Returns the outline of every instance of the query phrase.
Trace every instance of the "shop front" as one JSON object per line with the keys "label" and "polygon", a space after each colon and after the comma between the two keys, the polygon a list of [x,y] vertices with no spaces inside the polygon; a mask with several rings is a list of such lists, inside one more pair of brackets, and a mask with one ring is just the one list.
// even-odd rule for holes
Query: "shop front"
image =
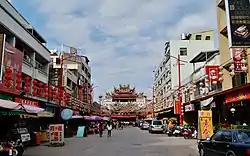
{"label": "shop front", "polygon": [[231,92],[225,95],[224,106],[224,114],[225,118],[228,122],[229,123],[235,125],[249,125],[250,123],[250,87],[248,87],[238,90],[234,90]]}

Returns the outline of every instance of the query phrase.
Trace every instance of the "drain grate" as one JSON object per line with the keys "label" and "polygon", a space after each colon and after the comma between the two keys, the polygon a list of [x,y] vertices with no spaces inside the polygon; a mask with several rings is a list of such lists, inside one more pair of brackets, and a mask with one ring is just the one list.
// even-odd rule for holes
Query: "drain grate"
{"label": "drain grate", "polygon": [[141,146],[143,144],[138,143],[134,143],[131,145],[137,146]]}

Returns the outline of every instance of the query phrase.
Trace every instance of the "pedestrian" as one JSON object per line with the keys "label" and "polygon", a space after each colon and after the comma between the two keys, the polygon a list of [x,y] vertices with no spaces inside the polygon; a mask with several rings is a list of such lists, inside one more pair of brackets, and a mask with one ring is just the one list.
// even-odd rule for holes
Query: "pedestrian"
{"label": "pedestrian", "polygon": [[99,124],[99,132],[101,138],[104,130],[104,126],[102,122]]}
{"label": "pedestrian", "polygon": [[107,127],[108,133],[108,137],[111,137],[111,132],[113,128],[111,123],[109,122],[108,121]]}

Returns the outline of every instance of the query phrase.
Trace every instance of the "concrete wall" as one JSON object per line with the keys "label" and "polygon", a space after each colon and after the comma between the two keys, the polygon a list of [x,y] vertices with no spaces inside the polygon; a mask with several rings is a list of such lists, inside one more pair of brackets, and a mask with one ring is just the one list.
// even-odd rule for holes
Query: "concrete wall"
{"label": "concrete wall", "polygon": [[[180,48],[187,48],[187,56],[181,56],[181,60],[189,62],[198,54],[202,51],[210,51],[215,49],[214,42],[214,41],[210,40],[212,41],[192,40],[180,40],[178,41],[170,41],[170,50],[171,56],[178,57],[178,55]],[[178,72],[177,61],[175,58],[171,58],[171,88],[173,89],[177,89],[178,87]],[[193,65],[194,64],[181,62],[181,81],[182,81],[193,73],[195,69],[194,70]],[[198,63],[200,64],[196,64],[196,69],[203,65],[202,63]]]}

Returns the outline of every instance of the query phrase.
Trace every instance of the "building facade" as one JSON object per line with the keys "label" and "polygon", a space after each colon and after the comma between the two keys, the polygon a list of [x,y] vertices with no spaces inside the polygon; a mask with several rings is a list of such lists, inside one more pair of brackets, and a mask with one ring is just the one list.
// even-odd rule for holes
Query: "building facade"
{"label": "building facade", "polygon": [[[86,56],[82,56],[72,53],[62,52],[58,54],[57,50],[52,50],[51,52],[50,77],[50,81],[53,85],[58,86],[62,86],[66,92],[72,96],[72,100],[77,101],[79,101],[77,103],[83,107],[89,110],[90,110],[92,106],[91,103],[93,103],[93,98],[91,92],[91,69],[89,65],[89,61],[87,57]],[[77,50],[73,50],[71,51],[75,51]]]}
{"label": "building facade", "polygon": [[146,101],[146,97],[143,93],[139,93],[133,88],[129,85],[119,85],[119,87],[115,87],[113,91],[110,93],[106,93],[106,95],[103,100],[103,105],[107,107],[110,111],[116,114],[119,113],[129,114],[133,113],[137,110],[138,110],[144,106],[145,106]]}
{"label": "building facade", "polygon": [[[1,67],[0,77],[1,83],[0,92],[10,94],[7,96],[13,96],[13,101],[23,101],[29,99],[30,103],[39,102],[43,103],[47,102],[47,98],[39,91],[40,87],[48,83],[50,52],[46,46],[46,42],[43,38],[29,22],[8,2],[8,1],[4,0],[0,2],[0,10],[1,14],[0,21],[0,58],[2,66]],[[35,82],[34,85],[30,82]]]}
{"label": "building facade", "polygon": [[162,61],[155,71],[154,91],[155,99],[155,110],[156,112],[166,108],[173,107],[173,93],[178,87],[178,72],[177,59],[179,53],[180,55],[181,73],[180,77],[182,81],[190,75],[196,69],[203,65],[198,63],[195,67],[194,65],[189,63],[189,61],[202,51],[207,51],[214,50],[214,45],[213,36],[213,31],[205,31],[203,34],[203,32],[191,34],[182,34],[182,40],[172,40],[166,43],[165,51],[164,53],[164,57]]}

